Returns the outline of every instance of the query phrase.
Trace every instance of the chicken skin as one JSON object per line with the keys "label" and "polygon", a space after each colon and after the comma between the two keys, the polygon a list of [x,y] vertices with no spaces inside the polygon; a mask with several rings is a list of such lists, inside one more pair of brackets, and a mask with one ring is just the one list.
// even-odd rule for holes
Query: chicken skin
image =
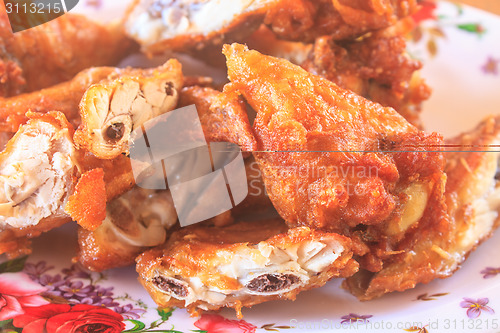
{"label": "chicken skin", "polygon": [[[449,277],[460,267],[469,254],[500,225],[500,187],[498,179],[498,167],[500,159],[500,153],[497,148],[500,143],[500,118],[491,117],[481,122],[474,130],[445,141],[452,152],[445,153],[447,179],[445,195],[447,211],[443,212],[434,208],[431,220],[435,228],[415,235],[410,241],[408,247],[398,255],[399,259],[387,265],[379,272],[373,273],[362,270],[344,282],[345,287],[362,300],[369,300],[388,292],[399,291],[415,287],[416,283],[427,283],[434,279]],[[422,262],[421,268],[416,271],[414,262]]]}
{"label": "chicken skin", "polygon": [[136,49],[136,45],[124,35],[121,28],[117,26],[103,26],[92,21],[83,16],[71,14],[66,14],[40,26],[16,33],[12,32],[3,2],[0,7],[0,96],[6,97],[42,89],[72,79],[78,72],[93,66],[102,66],[115,65],[121,60]]}
{"label": "chicken skin", "polygon": [[[353,240],[353,250],[362,268],[374,272],[379,271],[402,251],[401,246],[415,235],[436,228],[429,216],[435,211],[445,211],[444,190],[445,179],[443,154],[439,151],[442,140],[438,134],[421,132],[391,108],[383,107],[339,87],[331,82],[311,74],[285,60],[264,56],[241,45],[225,45],[224,52],[228,60],[230,84],[226,85],[225,91],[239,92],[257,112],[254,129],[259,149],[254,154],[261,170],[269,196],[278,212],[290,226],[306,226],[348,236]],[[415,263],[416,270],[421,263]]]}
{"label": "chicken skin", "polygon": [[336,41],[330,37],[322,37],[317,39],[306,61],[301,64],[303,68],[312,73],[323,77],[346,89],[384,106],[390,106],[400,113],[407,120],[416,126],[421,126],[420,119],[421,103],[430,97],[430,89],[419,75],[422,64],[417,60],[412,59],[407,53],[405,35],[413,26],[412,21],[402,20],[397,25],[386,29],[377,31],[355,40]]}
{"label": "chicken skin", "polygon": [[353,2],[337,0],[256,0],[252,1],[230,0],[221,1],[209,0],[198,1],[190,0],[135,0],[131,6],[125,20],[126,30],[129,36],[141,44],[143,51],[150,53],[161,53],[167,50],[186,51],[195,49],[199,50],[211,45],[226,42],[241,40],[252,33],[263,23],[267,24],[280,39],[311,42],[319,36],[330,35],[336,40],[345,39],[353,39],[368,32],[388,27],[401,18],[409,15],[417,9],[417,0],[365,0]]}
{"label": "chicken skin", "polygon": [[62,112],[70,123],[76,128],[80,123],[80,118],[78,106],[86,90],[93,84],[105,79],[111,74],[120,71],[116,68],[112,67],[96,67],[84,70],[70,80],[51,87],[6,98],[0,96],[0,130],[4,133],[12,133],[11,136],[18,130],[19,126],[26,123],[28,119],[26,115],[28,111],[39,113],[45,113],[55,110]]}
{"label": "chicken skin", "polygon": [[215,310],[225,307],[235,308],[241,318],[241,308],[275,299],[294,299],[299,292],[324,285],[330,278],[350,276],[357,271],[357,264],[353,261],[349,238],[334,234],[312,230],[306,227],[300,227],[288,230],[286,225],[281,219],[243,222],[220,228],[211,226],[195,225],[181,229],[173,234],[166,244],[141,254],[136,261],[141,282],[160,307],[186,307],[193,315],[202,310]]}

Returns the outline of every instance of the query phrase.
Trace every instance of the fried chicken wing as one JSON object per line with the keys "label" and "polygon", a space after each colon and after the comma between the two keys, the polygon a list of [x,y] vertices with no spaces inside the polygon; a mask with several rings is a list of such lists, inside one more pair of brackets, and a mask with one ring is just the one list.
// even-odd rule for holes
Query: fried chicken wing
{"label": "fried chicken wing", "polygon": [[99,158],[112,159],[123,153],[128,153],[131,132],[140,127],[147,121],[176,108],[179,95],[178,91],[183,87],[182,65],[175,59],[171,59],[158,68],[142,70],[136,69],[130,69],[109,79],[93,85],[83,95],[80,105],[80,114],[82,123],[75,134],[75,142],[79,147],[89,151]]}
{"label": "fried chicken wing", "polygon": [[94,231],[79,227],[78,236],[79,247],[78,260],[87,268],[94,271],[101,271],[112,268],[126,266],[132,264],[137,256],[148,248],[160,245],[166,241],[168,230],[174,226],[177,220],[177,216],[169,190],[148,190],[137,187],[133,189],[108,203],[106,211],[106,217],[100,226]]}
{"label": "fried chicken wing", "polygon": [[26,113],[29,111],[40,113],[46,113],[50,111],[57,110],[64,113],[69,122],[76,128],[80,123],[80,118],[78,106],[86,90],[93,84],[105,79],[112,73],[119,70],[112,67],[97,67],[84,70],[69,81],[64,82],[51,87],[28,93],[6,98],[0,96],[0,130],[4,133],[15,133],[21,124],[25,124],[28,119]]}
{"label": "fried chicken wing", "polygon": [[407,16],[417,9],[417,0],[363,0],[354,2],[335,0],[265,0],[243,1],[228,0],[224,1],[212,0],[195,1],[191,0],[136,0],[132,5],[125,19],[126,32],[141,44],[144,51],[151,53],[160,53],[166,50],[200,50],[211,45],[241,40],[249,35],[263,23],[267,24],[279,38],[304,42],[311,42],[317,37],[330,34],[335,40],[355,38],[369,32],[390,26],[400,18]]}
{"label": "fried chicken wing", "polygon": [[241,308],[275,299],[295,299],[296,295],[301,291],[321,286],[334,277],[343,277],[351,275],[357,270],[357,265],[352,259],[349,239],[339,235],[316,231],[303,227],[287,230],[286,224],[279,220],[263,220],[252,222],[242,222],[221,228],[196,225],[181,229],[173,234],[165,245],[145,252],[137,258],[137,268],[141,282],[160,307],[185,307],[194,315],[200,310],[215,310],[225,307],[235,308],[241,318]]}
{"label": "fried chicken wing", "polygon": [[278,6],[272,7],[266,16],[265,22],[279,38],[304,42],[312,42],[315,38],[327,35],[336,40],[354,39],[366,33],[388,27],[417,10],[418,5],[416,0],[362,0],[358,1],[338,0],[284,0]]}
{"label": "fried chicken wing", "polygon": [[66,14],[45,24],[14,34],[11,29],[3,2],[0,9],[0,96],[12,96],[20,93],[38,90],[69,80],[82,70],[94,66],[114,65],[123,58],[135,50],[135,44],[124,35],[121,28],[117,26],[102,26],[80,15]]}
{"label": "fried chicken wing", "polygon": [[391,108],[383,107],[341,88],[329,81],[313,75],[285,60],[264,56],[241,45],[235,44],[223,48],[228,61],[230,83],[224,90],[239,92],[257,112],[254,129],[259,149],[254,154],[259,164],[270,198],[278,212],[290,226],[307,226],[339,233],[352,238],[354,245],[354,251],[362,268],[378,272],[400,252],[399,244],[404,244],[411,235],[435,228],[429,217],[433,210],[445,211],[443,195],[445,178],[443,155],[438,151],[443,139],[436,133],[427,134],[418,130]]}
{"label": "fried chicken wing", "polygon": [[30,112],[28,116],[30,120],[19,128],[16,134],[8,142],[5,149],[0,155],[0,180],[3,184],[0,193],[0,251],[6,251],[11,257],[29,252],[29,239],[39,236],[40,234],[70,221],[72,216],[80,225],[93,230],[102,222],[106,201],[130,189],[134,183],[130,160],[125,155],[112,160],[100,160],[89,154],[75,149],[73,139],[73,128],[61,112],[36,113]]}
{"label": "fried chicken wing", "polygon": [[269,7],[273,6],[282,0],[256,0],[252,1],[232,0],[217,1],[209,0],[198,1],[192,0],[134,0],[125,18],[125,27],[129,36],[139,42],[145,52],[156,54],[171,50],[178,50],[201,49],[208,45],[219,44],[226,38],[238,38],[248,35],[260,25]]}
{"label": "fried chicken wing", "polygon": [[341,87],[383,105],[392,107],[414,125],[421,126],[419,116],[422,102],[430,96],[430,89],[420,77],[418,71],[422,65],[419,61],[411,58],[406,51],[405,35],[412,25],[407,21],[402,21],[395,26],[369,34],[359,39],[337,42],[330,37],[322,37],[316,40],[313,49],[310,53],[308,58],[302,65],[307,71],[325,78],[335,83]]}
{"label": "fried chicken wing", "polygon": [[[447,180],[445,195],[447,206],[447,212],[434,209],[431,219],[436,227],[432,232],[420,233],[413,236],[400,255],[400,259],[388,265],[378,273],[362,271],[344,281],[344,286],[360,299],[368,300],[392,291],[401,291],[414,287],[418,283],[427,283],[434,279],[449,277],[459,268],[470,252],[474,250],[478,244],[490,236],[500,223],[500,187],[498,179],[498,167],[500,159],[500,153],[497,148],[500,143],[500,118],[489,117],[472,131],[446,141],[453,151],[445,154]],[[422,262],[421,269],[415,270],[414,262]],[[443,228],[448,222],[449,228]]]}
{"label": "fried chicken wing", "polygon": [[10,247],[5,244],[27,244],[26,240],[21,239],[26,236],[32,238],[43,232],[69,221],[69,216],[62,210],[74,185],[74,178],[77,172],[77,167],[74,160],[74,151],[72,138],[73,130],[62,114],[53,112],[43,115],[31,114],[32,119],[26,124],[22,126],[16,134],[8,143],[5,150],[0,154],[0,180],[1,184],[0,199],[0,248],[14,252],[17,246]]}

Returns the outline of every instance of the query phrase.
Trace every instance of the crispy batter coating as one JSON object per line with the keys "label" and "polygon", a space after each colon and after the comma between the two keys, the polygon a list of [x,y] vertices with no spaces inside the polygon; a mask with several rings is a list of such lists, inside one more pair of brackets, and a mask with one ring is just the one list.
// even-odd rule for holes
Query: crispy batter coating
{"label": "crispy batter coating", "polygon": [[94,169],[83,174],[79,179],[72,194],[71,194],[65,207],[65,212],[75,221],[81,226],[86,229],[92,231],[98,228],[106,216],[106,190],[104,180],[104,171],[101,169]]}
{"label": "crispy batter coating", "polygon": [[398,20],[411,14],[416,11],[418,7],[417,0],[289,0],[279,1],[279,5],[271,7],[265,18],[265,22],[279,38],[303,42],[312,42],[318,37],[327,35],[336,40],[354,39],[366,33],[391,26]]}
{"label": "crispy batter coating", "polygon": [[0,96],[12,96],[24,92],[34,91],[69,80],[82,70],[94,66],[114,65],[129,54],[135,49],[134,43],[126,37],[119,26],[107,27],[96,23],[80,15],[66,14],[45,24],[14,34],[11,30],[3,2],[0,7]]}
{"label": "crispy batter coating", "polygon": [[197,109],[206,139],[212,142],[231,142],[239,145],[243,151],[252,151],[256,149],[256,143],[248,118],[244,101],[236,94],[227,94],[208,87],[191,86],[182,89],[179,104],[179,106],[185,106],[195,104]]}
{"label": "crispy batter coating", "polygon": [[89,86],[102,80],[112,73],[119,69],[111,67],[97,67],[84,70],[70,80],[51,87],[28,93],[6,98],[0,96],[0,130],[4,133],[15,133],[19,126],[27,122],[26,112],[29,111],[40,113],[46,113],[53,110],[57,110],[64,113],[69,122],[76,128],[80,123],[80,117],[78,107],[83,95]]}
{"label": "crispy batter coating", "polygon": [[120,73],[109,77],[108,79],[95,84],[88,88],[80,101],[80,114],[82,123],[75,134],[75,142],[79,148],[90,151],[99,158],[112,159],[123,153],[129,153],[130,137],[133,131],[152,119],[176,108],[179,96],[179,91],[183,85],[182,65],[176,59],[170,59],[164,65],[150,69],[127,69]]}
{"label": "crispy batter coating", "polygon": [[391,108],[385,108],[341,88],[329,81],[313,75],[285,60],[264,56],[241,45],[235,44],[223,48],[228,61],[230,85],[225,86],[227,90],[240,92],[257,112],[254,128],[259,150],[254,155],[259,164],[270,198],[278,212],[290,226],[304,225],[336,232],[353,238],[355,255],[362,268],[372,271],[378,271],[399,254],[414,234],[433,232],[435,226],[429,217],[433,210],[444,211],[444,166],[442,152],[426,152],[442,144],[442,138],[435,133],[427,134],[418,130]]}
{"label": "crispy batter coating", "polygon": [[164,307],[176,306],[185,307],[194,315],[201,310],[215,310],[225,307],[235,308],[241,318],[241,308],[275,299],[294,299],[300,291],[322,286],[331,278],[348,276],[357,271],[357,265],[352,259],[349,239],[336,234],[322,232],[303,227],[287,230],[286,224],[280,220],[262,220],[251,222],[242,222],[221,228],[197,225],[184,228],[174,233],[165,245],[145,252],[136,260],[141,282],[159,306]]}
{"label": "crispy batter coating", "polygon": [[301,64],[307,71],[325,78],[335,83],[341,87],[383,105],[392,107],[414,125],[421,126],[419,117],[422,102],[430,96],[430,89],[420,77],[418,71],[422,65],[419,61],[411,58],[406,51],[405,33],[412,27],[411,21],[402,21],[395,26],[369,34],[357,40],[336,41],[330,37],[322,37],[316,40],[308,60]]}
{"label": "crispy batter coating", "polygon": [[[414,235],[405,247],[399,259],[384,267],[380,272],[372,273],[361,271],[345,281],[344,286],[360,299],[369,300],[391,291],[402,291],[414,287],[418,283],[427,283],[434,279],[449,277],[462,263],[478,244],[490,236],[500,223],[500,187],[498,179],[498,168],[500,154],[495,146],[500,145],[500,118],[490,117],[481,123],[473,130],[446,141],[452,151],[445,154],[447,180],[445,195],[447,211],[443,211],[434,206],[429,216],[434,228]],[[415,269],[414,262],[421,262],[420,269]]]}
{"label": "crispy batter coating", "polygon": [[[69,197],[74,194],[75,186],[80,179],[81,191],[74,196],[69,211],[80,223],[90,228],[99,224],[99,210],[103,208],[106,202],[130,189],[135,183],[129,158],[121,156],[111,160],[101,160],[87,152],[75,150],[73,140],[74,131],[62,112],[35,113],[31,111],[27,124],[21,126],[0,155],[0,180],[4,183],[1,187],[0,198],[0,249],[5,249],[11,257],[29,252],[29,238],[34,238],[45,232],[70,221],[70,216],[64,210]],[[97,171],[87,172],[93,170],[103,169],[104,177],[95,177]],[[97,218],[89,219],[93,215]],[[104,180],[105,192],[103,188]]]}
{"label": "crispy batter coating", "polygon": [[79,228],[78,235],[79,250],[78,255],[79,262],[87,268],[94,271],[101,271],[112,268],[125,266],[133,264],[136,257],[148,248],[160,245],[166,241],[168,234],[168,230],[174,226],[177,220],[177,216],[169,190],[154,191],[135,187],[133,189],[107,204],[104,222],[94,231]]}
{"label": "crispy batter coating", "polygon": [[[134,0],[125,18],[125,25],[128,35],[138,41],[145,52],[155,54],[168,50],[187,51],[213,50],[211,46],[234,41],[241,41],[252,33],[263,23],[267,24],[280,39],[311,43],[315,38],[330,34],[335,40],[353,39],[368,32],[388,27],[401,18],[408,16],[417,9],[417,0],[358,0],[354,2],[345,0],[259,0],[253,1],[231,0],[191,0],[177,1],[155,0]],[[202,56],[201,51],[197,56]]]}
{"label": "crispy batter coating", "polygon": [[100,159],[96,157],[91,152],[79,151],[79,161],[80,173],[83,174],[91,170],[101,168],[104,172],[104,181],[106,189],[106,200],[110,201],[133,188],[135,181],[130,158],[124,155],[120,155],[113,159]]}

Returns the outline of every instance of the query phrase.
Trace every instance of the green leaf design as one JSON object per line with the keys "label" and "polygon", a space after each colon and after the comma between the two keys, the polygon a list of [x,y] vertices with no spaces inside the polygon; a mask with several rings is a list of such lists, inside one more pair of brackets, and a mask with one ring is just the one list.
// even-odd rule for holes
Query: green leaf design
{"label": "green leaf design", "polygon": [[9,320],[0,321],[0,332],[3,333],[18,333],[22,332],[22,328],[18,328],[13,326],[12,321],[13,323],[13,319],[9,319]]}
{"label": "green leaf design", "polygon": [[174,308],[166,308],[162,309],[158,308],[157,311],[159,316],[161,317],[162,321],[166,321],[171,317],[174,310]]}
{"label": "green leaf design", "polygon": [[128,321],[132,322],[135,326],[132,328],[128,330],[124,331],[125,332],[138,332],[144,330],[144,329],[146,326],[144,323],[138,320],[128,319]]}
{"label": "green leaf design", "polygon": [[458,24],[457,27],[462,30],[468,32],[477,34],[481,34],[485,32],[485,30],[482,26],[481,24],[475,23],[467,23],[463,24]]}
{"label": "green leaf design", "polygon": [[19,272],[23,270],[26,261],[28,257],[29,256],[25,256],[18,258],[9,261],[3,262],[5,263],[0,264],[0,273]]}
{"label": "green leaf design", "polygon": [[208,331],[204,330],[191,330],[192,332],[201,333],[208,333]]}

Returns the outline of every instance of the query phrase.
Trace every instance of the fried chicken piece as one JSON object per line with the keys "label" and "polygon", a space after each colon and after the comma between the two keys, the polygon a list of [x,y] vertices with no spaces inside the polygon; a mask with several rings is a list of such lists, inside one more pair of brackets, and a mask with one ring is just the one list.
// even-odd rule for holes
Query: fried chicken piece
{"label": "fried chicken piece", "polygon": [[[79,248],[78,259],[83,266],[93,271],[100,271],[132,264],[137,256],[149,248],[163,244],[169,231],[177,221],[176,211],[169,190],[147,190],[139,187],[135,187],[128,192],[108,203],[106,220],[94,231],[79,227],[78,236]],[[233,209],[204,222],[204,225],[213,225],[219,227],[233,224],[236,219],[258,212],[267,212],[273,207],[266,194],[258,165],[251,156],[245,162],[249,192],[247,198]]]}
{"label": "fried chicken piece", "polygon": [[225,307],[235,308],[241,318],[241,308],[275,299],[294,299],[300,291],[322,286],[333,277],[343,277],[351,275],[357,270],[357,265],[352,259],[349,239],[339,235],[316,231],[303,227],[287,230],[286,225],[281,219],[250,222],[242,222],[222,228],[197,225],[184,228],[174,233],[163,246],[147,251],[137,258],[137,270],[140,276],[140,281],[160,307],[185,307],[194,315],[200,310],[215,310]]}
{"label": "fried chicken piece", "polygon": [[[345,281],[344,286],[362,300],[368,300],[392,291],[401,291],[414,287],[418,283],[427,283],[434,279],[449,277],[459,268],[468,255],[500,225],[500,186],[498,178],[498,167],[500,159],[500,153],[497,148],[500,143],[500,118],[489,117],[473,130],[446,141],[452,151],[445,154],[447,179],[445,196],[447,205],[447,214],[435,209],[431,218],[436,226],[434,232],[414,235],[399,259],[375,274],[365,271],[361,271]],[[415,270],[411,262],[419,261],[423,263],[421,269]],[[442,228],[448,222],[450,228]]]}
{"label": "fried chicken piece", "polygon": [[132,264],[137,256],[148,248],[160,245],[166,241],[168,230],[174,226],[177,220],[177,215],[169,190],[147,190],[139,187],[136,187],[107,204],[106,217],[101,225],[94,231],[79,228],[78,235],[79,248],[78,259],[86,268],[95,271],[101,271],[112,268],[126,266]]}
{"label": "fried chicken piece", "polygon": [[318,37],[327,35],[336,40],[354,39],[366,33],[388,27],[396,23],[399,19],[409,16],[419,8],[416,0],[359,0],[355,1],[345,0],[284,0],[277,6],[271,7],[265,18],[265,22],[280,39],[304,42],[312,42]]}
{"label": "fried chicken piece", "polygon": [[285,60],[262,55],[239,44],[224,47],[228,63],[230,83],[224,91],[239,92],[258,113],[253,126],[259,149],[253,154],[259,164],[270,199],[279,213],[291,227],[306,226],[338,233],[353,239],[353,249],[362,268],[375,272],[380,270],[401,251],[400,244],[413,235],[437,228],[429,218],[433,210],[444,211],[444,161],[439,149],[443,139],[436,133],[427,134],[416,129],[394,110],[369,101],[324,79],[313,75]]}
{"label": "fried chicken piece", "polygon": [[162,53],[168,50],[180,50],[201,49],[210,44],[221,44],[223,39],[237,39],[249,34],[261,24],[268,9],[282,0],[275,0],[271,1],[265,0],[250,1],[232,0],[217,1],[211,0],[196,1],[192,0],[135,0],[131,5],[125,19],[125,28],[128,35],[140,43],[143,51],[154,54]]}
{"label": "fried chicken piece", "polygon": [[188,0],[135,0],[125,18],[125,24],[128,35],[138,41],[144,51],[155,54],[170,50],[184,51],[199,50],[226,42],[239,41],[248,36],[263,23],[267,24],[279,38],[304,42],[311,42],[319,36],[332,35],[335,40],[355,38],[369,32],[387,27],[395,23],[398,19],[409,15],[417,9],[416,0],[359,0],[354,3],[340,0],[269,0],[245,1],[227,0],[223,1],[207,0],[200,1]]}
{"label": "fried chicken piece", "polygon": [[411,29],[410,21],[402,21],[395,26],[366,35],[359,39],[335,42],[331,37],[322,37],[316,40],[313,48],[307,60],[302,65],[307,71],[325,78],[340,86],[377,103],[394,108],[410,122],[416,126],[422,126],[419,118],[422,102],[430,97],[430,89],[419,75],[422,64],[417,60],[412,59],[406,52],[405,34]]}
{"label": "fried chicken piece", "polygon": [[180,96],[179,106],[196,105],[197,110],[206,140],[210,142],[231,142],[239,145],[243,151],[252,151],[256,149],[256,143],[248,118],[244,101],[236,94],[227,94],[208,87],[191,86],[182,89]]}
{"label": "fried chicken piece", "polygon": [[[28,116],[30,120],[20,128],[0,155],[0,182],[3,182],[0,193],[1,200],[0,207],[0,251],[7,251],[10,257],[29,252],[29,239],[39,236],[40,234],[70,221],[72,215],[79,224],[90,229],[97,227],[102,222],[98,219],[103,204],[131,188],[134,183],[130,160],[124,156],[111,160],[101,160],[74,148],[73,137],[74,130],[61,112],[36,113],[30,112]],[[73,201],[67,210],[67,203]],[[70,199],[75,195],[75,199]]]}
{"label": "fried chicken piece", "polygon": [[25,236],[31,238],[69,221],[69,216],[62,210],[74,185],[74,178],[77,173],[77,167],[74,160],[74,151],[72,139],[73,130],[62,114],[52,112],[44,115],[30,114],[31,120],[25,125],[21,126],[18,132],[8,143],[5,150],[0,154],[0,179],[2,191],[0,191],[0,248],[10,251],[15,252],[17,246],[8,246],[5,244],[26,244]]}
{"label": "fried chicken piece", "polygon": [[136,45],[123,34],[121,27],[117,26],[103,26],[92,21],[83,16],[71,14],[66,14],[45,24],[17,33],[12,32],[4,6],[2,3],[0,9],[0,96],[11,96],[44,88],[69,80],[82,70],[94,66],[114,65],[136,49]]}
{"label": "fried chicken piece", "polygon": [[75,143],[81,148],[89,151],[99,158],[106,159],[112,159],[123,153],[129,153],[130,138],[132,131],[140,127],[147,121],[176,108],[179,95],[178,91],[182,88],[183,84],[182,66],[176,59],[171,59],[158,68],[141,70],[135,69],[128,70],[105,81],[92,85],[83,95],[80,105],[80,115],[83,122],[75,134]]}
{"label": "fried chicken piece", "polygon": [[12,133],[11,136],[17,131],[20,125],[25,124],[28,119],[25,114],[29,111],[40,113],[46,113],[50,111],[57,110],[64,113],[69,122],[76,128],[80,123],[80,118],[78,106],[85,92],[91,85],[100,81],[106,78],[113,73],[119,71],[117,68],[109,67],[97,67],[84,70],[70,80],[45,89],[6,98],[0,97],[0,130],[4,133]]}

